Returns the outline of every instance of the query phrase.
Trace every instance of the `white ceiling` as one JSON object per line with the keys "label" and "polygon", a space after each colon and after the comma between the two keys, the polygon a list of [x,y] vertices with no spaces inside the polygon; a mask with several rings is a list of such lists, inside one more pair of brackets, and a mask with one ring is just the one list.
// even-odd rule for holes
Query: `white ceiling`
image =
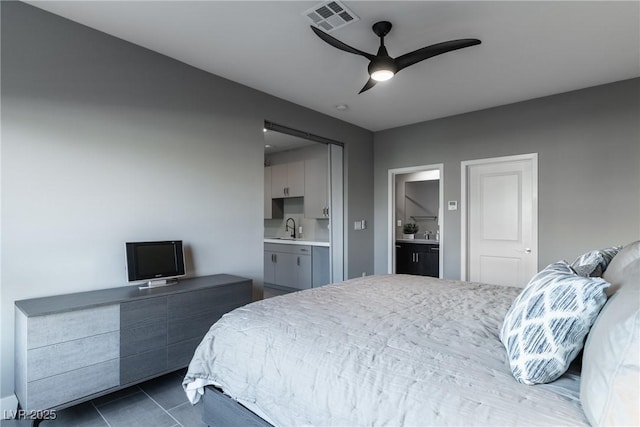
{"label": "white ceiling", "polygon": [[[362,94],[357,94],[368,78],[367,59],[332,48],[314,35],[302,13],[321,1],[27,1],[36,6],[242,84],[374,131],[640,76],[640,2],[636,1],[533,1],[468,1],[344,1],[361,20],[332,32],[333,36],[354,47],[375,54],[379,42],[370,25],[381,20],[390,20],[394,27],[386,38],[386,45],[392,58],[437,42],[461,38],[479,38],[482,44],[432,58],[405,69],[392,79]],[[339,111],[334,107],[339,104],[348,104],[348,111]]]}

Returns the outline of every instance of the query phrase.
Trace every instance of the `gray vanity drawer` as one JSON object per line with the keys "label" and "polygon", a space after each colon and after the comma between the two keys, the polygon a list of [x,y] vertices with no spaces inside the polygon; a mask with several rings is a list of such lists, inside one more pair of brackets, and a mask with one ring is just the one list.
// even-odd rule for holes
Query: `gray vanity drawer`
{"label": "gray vanity drawer", "polygon": [[302,255],[311,255],[311,245],[286,244],[264,243],[264,250],[272,252],[288,253]]}

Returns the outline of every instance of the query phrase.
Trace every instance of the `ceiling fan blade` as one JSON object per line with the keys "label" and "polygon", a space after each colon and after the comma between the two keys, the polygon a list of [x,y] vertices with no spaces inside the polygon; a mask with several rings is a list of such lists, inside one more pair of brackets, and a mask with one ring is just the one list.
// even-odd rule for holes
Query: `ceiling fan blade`
{"label": "ceiling fan blade", "polygon": [[398,57],[394,60],[397,67],[397,72],[409,66],[426,59],[455,50],[464,48],[479,44],[482,42],[477,39],[457,39],[435,44],[422,48]]}
{"label": "ceiling fan blade", "polygon": [[369,79],[367,82],[360,91],[359,94],[370,89],[371,88],[376,85],[377,81],[371,78],[369,78]]}
{"label": "ceiling fan blade", "polygon": [[336,48],[354,54],[363,56],[370,60],[372,60],[375,56],[352,47],[325,33],[319,29],[311,25],[311,28],[317,36],[327,43]]}

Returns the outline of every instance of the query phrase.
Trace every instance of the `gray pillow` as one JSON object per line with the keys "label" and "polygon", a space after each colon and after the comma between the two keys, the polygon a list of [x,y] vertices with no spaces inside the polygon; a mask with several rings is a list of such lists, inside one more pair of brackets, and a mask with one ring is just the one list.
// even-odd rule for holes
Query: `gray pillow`
{"label": "gray pillow", "polygon": [[560,377],[583,347],[584,340],[592,324],[606,300],[604,291],[609,285],[604,279],[578,276],[564,260],[550,265],[533,277],[526,287],[516,298],[506,315],[500,333],[500,338],[506,349],[512,374],[519,383],[534,384],[551,382]]}
{"label": "gray pillow", "polygon": [[611,296],[626,283],[633,280],[632,268],[636,268],[636,271],[640,271],[640,267],[637,266],[640,264],[640,240],[638,240],[625,246],[613,259],[605,271],[602,277],[612,285],[607,290],[607,296]]}
{"label": "gray pillow", "polygon": [[[638,241],[635,246],[625,253],[629,256],[620,273],[618,284],[622,286],[607,302],[592,327],[586,342],[584,350],[580,389],[581,403],[586,416],[592,426],[636,426],[640,425],[640,348],[640,255]],[[635,253],[635,259],[631,256]]]}
{"label": "gray pillow", "polygon": [[571,265],[577,274],[587,277],[601,277],[609,264],[614,257],[622,248],[622,246],[616,246],[603,249],[590,251],[578,257]]}

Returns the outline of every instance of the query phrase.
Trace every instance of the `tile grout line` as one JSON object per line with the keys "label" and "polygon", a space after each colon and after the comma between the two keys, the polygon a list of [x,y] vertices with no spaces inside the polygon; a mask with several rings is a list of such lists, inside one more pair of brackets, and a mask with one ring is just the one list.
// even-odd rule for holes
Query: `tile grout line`
{"label": "tile grout line", "polygon": [[104,416],[98,408],[92,401],[91,403],[94,408],[98,413],[103,420],[104,420],[108,427],[111,427],[111,425]]}
{"label": "tile grout line", "polygon": [[[131,387],[135,387],[139,390],[132,393],[124,395],[114,399],[108,401],[99,405],[95,405],[94,401],[100,399],[100,398],[95,399],[90,402],[94,405],[94,407],[98,408],[98,406],[103,406],[119,401],[123,399],[129,398],[129,397],[142,391],[141,387],[138,386],[140,385],[135,385]],[[118,394],[118,391],[114,392]]]}
{"label": "tile grout line", "polygon": [[165,410],[170,411],[182,406],[191,403],[188,401],[181,403]]}
{"label": "tile grout line", "polygon": [[143,393],[152,401],[159,407],[176,422],[178,426],[182,426],[183,425],[161,405],[147,393],[140,387],[139,387],[142,392]]}

